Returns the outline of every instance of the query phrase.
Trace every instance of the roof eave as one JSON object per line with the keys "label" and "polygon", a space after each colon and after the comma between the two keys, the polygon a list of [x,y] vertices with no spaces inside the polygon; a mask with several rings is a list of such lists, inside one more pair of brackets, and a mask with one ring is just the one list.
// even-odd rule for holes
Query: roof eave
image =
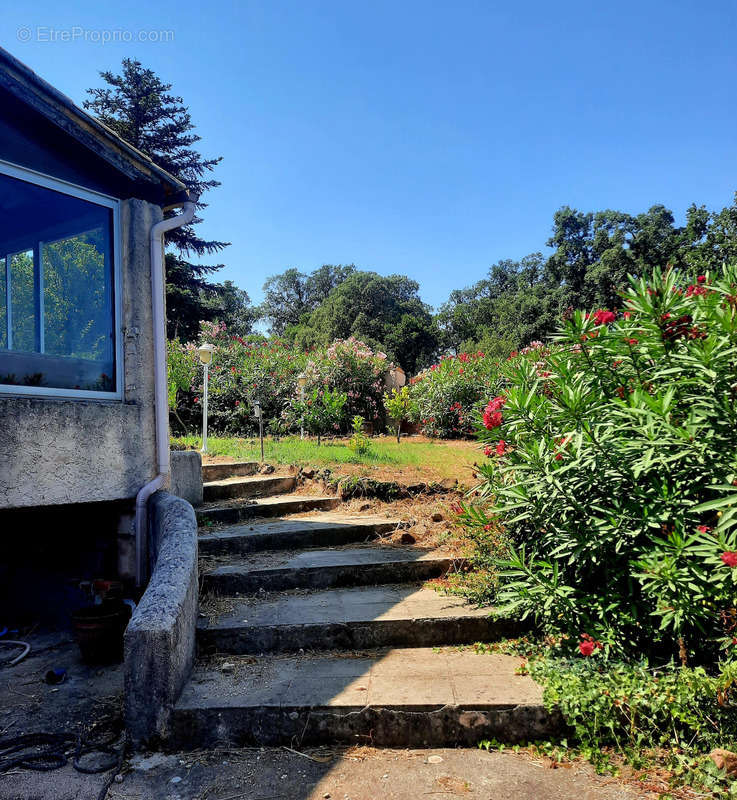
{"label": "roof eave", "polygon": [[152,159],[123,140],[113,131],[79,107],[68,97],[56,89],[0,46],[0,85],[83,145],[91,150],[133,181],[161,185],[166,205],[190,199],[187,188],[183,182],[155,164]]}

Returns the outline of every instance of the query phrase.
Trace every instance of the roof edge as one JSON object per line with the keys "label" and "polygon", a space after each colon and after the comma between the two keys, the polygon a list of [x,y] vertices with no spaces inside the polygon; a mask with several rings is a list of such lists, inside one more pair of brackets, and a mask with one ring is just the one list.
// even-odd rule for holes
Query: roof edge
{"label": "roof edge", "polygon": [[115,168],[133,180],[141,180],[162,185],[169,204],[173,194],[178,199],[188,196],[188,190],[183,182],[159,166],[148,156],[125,141],[107,126],[79,107],[72,100],[50,84],[4,48],[0,47],[0,85],[87,147],[110,163]]}

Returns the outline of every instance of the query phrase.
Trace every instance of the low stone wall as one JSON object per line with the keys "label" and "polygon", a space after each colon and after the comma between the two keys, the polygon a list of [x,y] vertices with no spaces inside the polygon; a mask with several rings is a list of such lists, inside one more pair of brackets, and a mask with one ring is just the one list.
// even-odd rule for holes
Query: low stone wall
{"label": "low stone wall", "polygon": [[126,726],[133,746],[139,746],[167,738],[172,708],[191,672],[195,652],[195,631],[198,597],[197,546],[197,525],[193,507],[186,501],[165,492],[156,492],[149,502],[151,578],[126,630],[124,642],[124,710]]}
{"label": "low stone wall", "polygon": [[171,471],[171,493],[176,496],[185,499],[195,507],[201,505],[203,501],[203,478],[201,453],[192,450],[170,451]]}

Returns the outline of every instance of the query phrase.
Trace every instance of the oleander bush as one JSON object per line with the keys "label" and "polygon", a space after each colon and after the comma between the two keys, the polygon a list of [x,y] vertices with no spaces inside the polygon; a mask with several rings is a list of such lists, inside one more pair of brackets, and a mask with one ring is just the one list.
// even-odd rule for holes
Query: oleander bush
{"label": "oleander bush", "polygon": [[[375,430],[382,430],[385,422],[385,414],[383,404],[383,393],[385,389],[385,375],[392,366],[384,353],[374,351],[364,343],[354,338],[334,341],[330,346],[313,350],[307,355],[304,370],[306,381],[304,389],[309,396],[314,390],[334,390],[345,394],[346,400],[335,433],[344,433],[350,430],[353,418],[358,414],[373,425]],[[283,417],[294,428],[296,418],[293,409],[286,406]],[[297,389],[293,392],[292,405],[300,400],[301,390]]]}
{"label": "oleander bush", "polygon": [[421,430],[426,436],[442,438],[459,438],[472,436],[475,430],[475,423],[479,409],[497,385],[499,373],[499,362],[480,352],[445,357],[410,381],[411,420],[420,425]]}
{"label": "oleander bush", "polygon": [[[202,322],[199,340],[213,343],[217,348],[209,370],[208,420],[212,433],[246,436],[257,433],[258,424],[254,414],[254,402],[261,402],[267,431],[278,436],[299,430],[307,400],[317,391],[320,398],[325,390],[345,396],[339,415],[321,434],[339,434],[350,430],[352,417],[359,415],[371,422],[375,430],[383,430],[385,413],[382,401],[387,370],[392,366],[384,353],[376,353],[356,339],[338,340],[328,347],[303,352],[280,340],[254,335],[246,338],[231,336],[223,323]],[[172,413],[172,427],[180,432],[197,431],[201,423],[202,384],[203,372],[197,354],[197,343],[183,343],[173,340],[168,343],[169,402]],[[299,386],[300,375],[307,381],[303,388]]]}
{"label": "oleander bush", "polygon": [[[471,540],[477,542],[477,559],[495,568],[488,571],[487,588],[504,613],[532,619],[548,633],[562,633],[571,650],[590,659],[635,652],[677,657],[683,665],[694,660],[713,661],[720,649],[730,656],[737,646],[737,267],[729,266],[717,275],[687,276],[673,269],[657,271],[649,278],[631,279],[620,311],[571,312],[549,345],[538,344],[501,365],[502,386],[487,404],[477,426],[486,457],[480,468],[482,505],[466,504],[458,512]],[[484,538],[495,543],[483,550]]]}
{"label": "oleander bush", "polygon": [[[296,391],[298,376],[304,368],[307,358],[304,353],[277,339],[268,340],[259,336],[240,337],[231,336],[223,323],[202,322],[200,341],[207,341],[215,345],[217,349],[209,369],[208,419],[211,432],[238,435],[252,435],[258,432],[258,422],[254,414],[254,403],[258,400],[262,406],[265,423],[280,418],[285,407],[289,405]],[[176,391],[178,419],[188,430],[197,431],[201,422],[201,411],[203,371],[198,359],[196,343],[181,344],[175,341],[169,343],[169,384],[170,404],[175,377],[185,375],[190,379],[189,387],[184,380]]]}

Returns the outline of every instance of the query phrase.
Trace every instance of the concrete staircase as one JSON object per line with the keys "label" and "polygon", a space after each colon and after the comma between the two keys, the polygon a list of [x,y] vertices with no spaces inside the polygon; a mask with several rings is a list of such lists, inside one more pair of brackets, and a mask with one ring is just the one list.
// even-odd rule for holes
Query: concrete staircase
{"label": "concrete staircase", "polygon": [[511,626],[455,597],[444,596],[422,585],[429,578],[445,575],[454,559],[444,551],[395,546],[381,537],[403,525],[401,520],[340,514],[337,498],[290,494],[297,486],[293,476],[255,476],[257,464],[233,464],[204,467],[206,505],[198,511],[202,564],[201,617],[198,626],[198,663],[174,710],[169,746],[179,748],[355,743],[407,747],[470,745],[489,738],[517,741],[540,738],[557,730],[558,718],[544,709],[540,688],[527,676],[517,675],[518,657],[483,655],[456,646],[491,640],[513,633]]}

